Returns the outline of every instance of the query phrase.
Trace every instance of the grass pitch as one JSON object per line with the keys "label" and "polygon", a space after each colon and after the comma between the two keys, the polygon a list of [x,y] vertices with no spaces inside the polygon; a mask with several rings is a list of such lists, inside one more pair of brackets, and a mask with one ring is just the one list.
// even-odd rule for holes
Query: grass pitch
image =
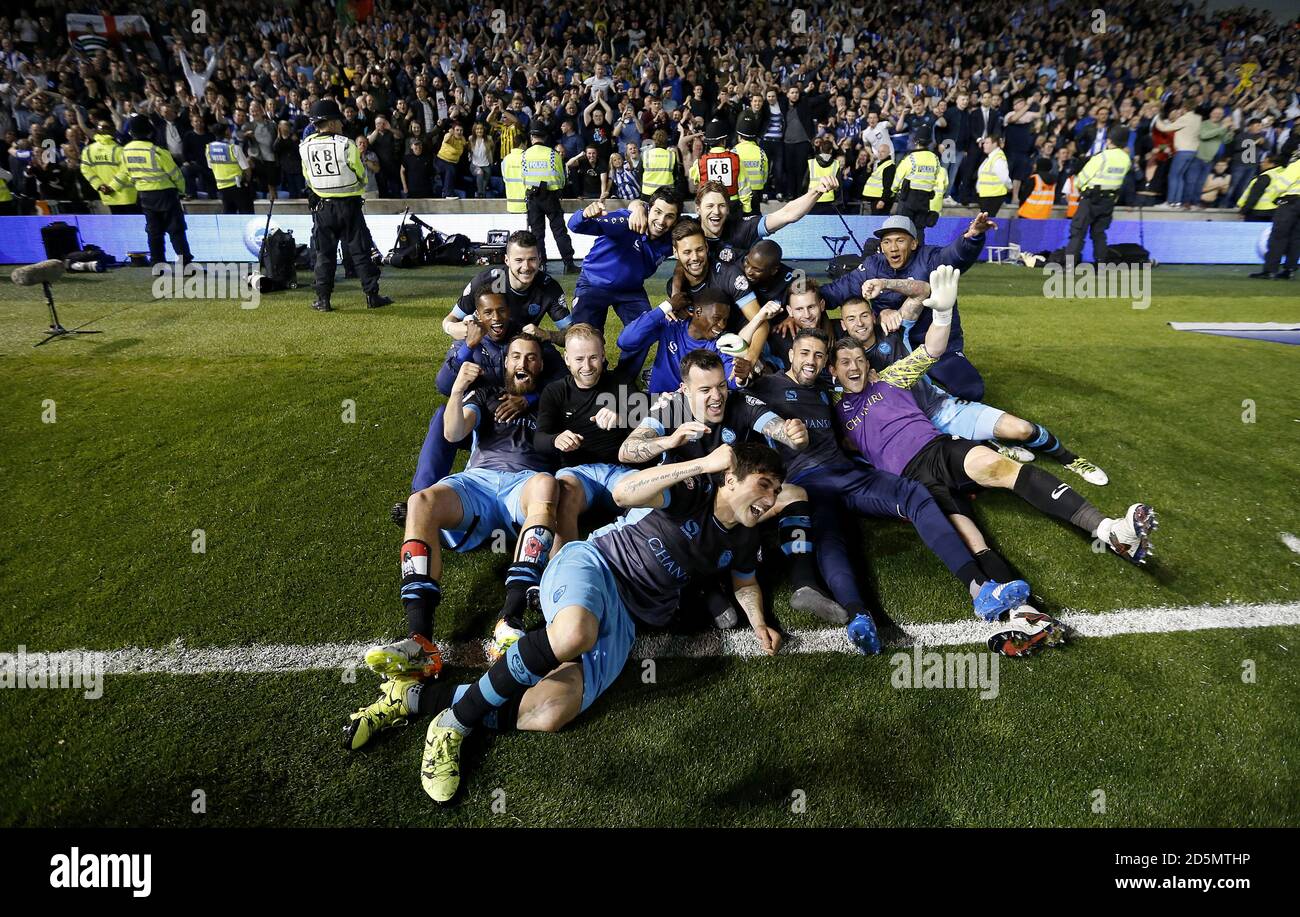
{"label": "grass pitch", "polygon": [[[14,825],[1267,825],[1300,823],[1298,627],[1085,639],[1027,662],[1001,664],[999,697],[981,702],[974,690],[893,690],[888,657],[657,660],[653,684],[631,663],[613,691],[560,735],[507,735],[471,750],[461,802],[437,811],[418,788],[419,724],[383,737],[361,753],[346,754],[336,740],[347,712],[375,698],[372,677],[321,671],[290,675],[110,676],[98,702],[71,691],[0,691],[0,823]],[[371,640],[400,628],[395,550],[400,540],[386,509],[404,496],[437,395],[432,380],[448,344],[438,324],[472,271],[428,268],[383,277],[396,305],[367,312],[354,281],[340,281],[333,315],[311,313],[309,290],[265,296],[252,311],[233,301],[152,301],[146,270],[69,277],[56,287],[64,323],[105,332],[32,349],[46,320],[38,290],[0,287],[0,519],[0,651],[169,645],[214,646]],[[1149,310],[1116,300],[1044,300],[1041,274],[982,263],[961,282],[968,354],[988,379],[987,401],[1049,426],[1069,447],[1107,470],[1111,485],[1098,489],[1061,474],[1112,515],[1139,498],[1158,507],[1162,523],[1151,568],[1135,569],[1003,493],[976,502],[986,529],[1054,611],[1300,600],[1300,559],[1279,538],[1300,531],[1295,479],[1300,431],[1300,349],[1169,330],[1167,321],[1300,321],[1300,300],[1290,284],[1246,280],[1247,268],[1159,267]],[[970,601],[903,523],[868,522],[869,578],[883,605],[903,623],[967,620]],[[441,640],[485,637],[501,600],[500,556],[484,553],[449,558],[436,631]],[[777,598],[778,615],[790,628],[818,625]],[[1243,660],[1255,661],[1256,682],[1242,683]],[[193,813],[193,791],[202,789],[207,812]]]}

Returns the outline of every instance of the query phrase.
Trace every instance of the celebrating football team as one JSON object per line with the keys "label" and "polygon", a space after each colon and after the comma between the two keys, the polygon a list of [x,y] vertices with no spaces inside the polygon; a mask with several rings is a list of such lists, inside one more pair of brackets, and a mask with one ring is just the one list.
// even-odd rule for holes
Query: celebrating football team
{"label": "celebrating football team", "polygon": [[[358,750],[385,729],[428,717],[420,783],[434,801],[448,803],[459,789],[462,743],[475,730],[557,731],[593,704],[622,671],[639,631],[679,627],[750,628],[757,650],[777,656],[787,637],[764,597],[785,583],[791,608],[845,628],[847,641],[867,655],[907,636],[884,608],[896,595],[868,605],[856,572],[864,560],[861,518],[904,520],[957,580],[996,653],[1019,658],[1064,641],[1064,623],[1030,604],[1031,587],[987,539],[970,501],[977,491],[1004,489],[1134,564],[1149,557],[1156,513],[1141,501],[1110,517],[1070,485],[1033,464],[1033,446],[1094,486],[1108,483],[1103,471],[1066,449],[1048,428],[979,402],[985,379],[966,356],[957,299],[960,276],[975,265],[994,222],[982,212],[947,246],[922,244],[912,219],[896,214],[875,232],[880,248],[852,272],[824,286],[789,268],[771,232],[800,219],[837,178],[826,175],[808,194],[770,215],[743,216],[716,181],[700,183],[693,218],[667,187],[620,211],[596,201],[568,221],[569,229],[598,237],[578,277],[572,313],[541,259],[539,239],[527,230],[510,235],[503,264],[475,275],[442,325],[453,341],[436,383],[447,400],[434,414],[409,496],[392,514],[405,531],[399,551],[405,637],[367,651],[364,662],[383,677],[379,699],[349,716],[344,745]],[[464,685],[444,679],[433,627],[445,576],[456,574],[443,553],[471,551],[498,537],[513,548],[484,675]],[[677,261],[663,300],[654,307],[645,285],[672,253]],[[611,305],[624,324],[616,338],[603,330]],[[458,450],[469,451],[463,471],[450,473]]]}

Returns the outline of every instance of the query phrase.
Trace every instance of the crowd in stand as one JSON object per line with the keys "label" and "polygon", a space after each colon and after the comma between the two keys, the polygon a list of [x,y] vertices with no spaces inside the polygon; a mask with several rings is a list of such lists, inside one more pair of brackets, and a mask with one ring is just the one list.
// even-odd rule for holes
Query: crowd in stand
{"label": "crowd in stand", "polygon": [[204,151],[219,123],[245,148],[257,196],[304,194],[298,145],[309,128],[306,113],[322,97],[337,99],[369,171],[371,197],[503,197],[500,161],[541,123],[567,163],[568,197],[625,199],[641,194],[641,156],[660,130],[680,156],[681,183],[705,148],[705,127],[719,121],[732,133],[741,113],[750,108],[769,167],[765,197],[788,200],[807,186],[811,160],[820,152],[836,160],[842,204],[857,205],[874,164],[931,142],[947,169],[950,201],[973,201],[975,175],[990,137],[1005,151],[1015,198],[1026,198],[1036,171],[1059,190],[1118,125],[1128,129],[1134,170],[1119,203],[1181,208],[1234,207],[1260,169],[1285,162],[1298,143],[1300,28],[1258,11],[1209,12],[1185,2],[1122,0],[1102,8],[1077,0],[947,5],[908,0],[879,4],[862,0],[645,4],[629,0],[402,3],[380,1],[355,22],[328,4],[204,3],[205,30],[196,35],[194,10],[184,4],[144,3],[130,10],[147,18],[151,32],[95,47],[70,45],[59,2],[0,18],[0,153],[6,210],[29,209],[35,199],[93,202],[97,192],[81,177],[80,154],[98,133],[124,140],[127,118],[144,112],[185,173],[187,197],[215,195]]}

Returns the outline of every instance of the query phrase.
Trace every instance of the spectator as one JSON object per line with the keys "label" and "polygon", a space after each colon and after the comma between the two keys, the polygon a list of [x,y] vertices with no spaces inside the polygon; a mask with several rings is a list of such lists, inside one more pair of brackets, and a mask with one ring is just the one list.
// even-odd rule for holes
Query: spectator
{"label": "spectator", "polygon": [[610,180],[608,169],[600,156],[597,146],[590,142],[583,153],[569,160],[565,164],[570,184],[569,188],[572,196],[588,200],[607,200],[610,189]]}
{"label": "spectator", "polygon": [[433,171],[431,160],[425,153],[423,140],[418,137],[412,140],[410,151],[403,158],[400,174],[403,196],[407,198],[434,198]]}
{"label": "spectator", "polygon": [[436,157],[436,163],[441,179],[441,187],[444,198],[450,199],[458,197],[456,190],[458,167],[464,155],[467,142],[464,133],[463,127],[458,123],[454,123],[444,132]]}
{"label": "spectator", "polygon": [[489,188],[494,158],[492,146],[492,139],[488,134],[485,122],[479,121],[473,124],[468,146],[470,171],[475,180],[477,198],[485,198],[489,197]]}
{"label": "spectator", "polygon": [[1228,169],[1230,161],[1224,157],[1215,161],[1209,175],[1204,179],[1200,201],[1201,207],[1210,208],[1221,206],[1227,200],[1231,179]]}

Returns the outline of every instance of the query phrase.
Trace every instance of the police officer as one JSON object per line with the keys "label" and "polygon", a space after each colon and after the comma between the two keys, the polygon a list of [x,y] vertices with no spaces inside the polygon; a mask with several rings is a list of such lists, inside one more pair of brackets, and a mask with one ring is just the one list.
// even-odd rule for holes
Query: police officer
{"label": "police officer", "polygon": [[690,168],[688,176],[691,185],[697,187],[706,181],[714,181],[723,186],[727,193],[729,201],[738,202],[746,214],[752,213],[752,191],[742,168],[739,154],[727,148],[728,128],[722,120],[714,119],[707,126],[705,132],[706,151]]}
{"label": "police officer", "polygon": [[1260,174],[1251,179],[1247,186],[1236,202],[1245,222],[1271,222],[1275,208],[1279,189],[1276,179],[1284,171],[1273,154],[1266,152],[1260,162]]}
{"label": "police officer", "polygon": [[164,235],[170,237],[175,254],[183,266],[193,260],[186,235],[186,227],[180,196],[185,188],[183,175],[168,150],[158,146],[148,139],[154,134],[153,125],[148,117],[138,114],[130,121],[129,134],[133,139],[122,148],[122,163],[112,180],[98,187],[101,195],[133,186],[137,192],[137,200],[144,213],[151,265],[166,262],[164,242]]}
{"label": "police officer", "polygon": [[1067,265],[1076,262],[1081,254],[1085,232],[1091,232],[1094,262],[1105,263],[1108,255],[1106,232],[1112,220],[1114,205],[1120,189],[1131,168],[1131,159],[1125,148],[1128,138],[1128,128],[1117,126],[1108,132],[1106,148],[1089,159],[1078,175],[1076,185],[1081,198],[1080,205],[1071,222],[1070,237],[1064,252]]}
{"label": "police officer", "polygon": [[507,154],[501,161],[501,169],[505,190],[507,204],[506,208],[508,213],[527,213],[527,203],[523,177],[523,164],[524,148],[516,147]]}
{"label": "police officer", "polygon": [[360,280],[369,308],[379,308],[393,301],[379,294],[379,271],[371,259],[373,242],[361,209],[367,174],[355,142],[343,134],[342,114],[336,101],[325,98],[311,108],[310,117],[317,130],[299,145],[302,168],[310,194],[315,196],[313,206],[313,228],[316,254],[315,277],[316,300],[311,309],[323,312],[333,311],[330,300],[334,285],[337,247],[342,241],[346,260],[350,261]]}
{"label": "police officer", "polygon": [[525,150],[523,158],[523,178],[527,202],[526,207],[528,228],[538,239],[542,265],[546,264],[545,231],[547,221],[559,247],[565,274],[577,273],[578,269],[574,262],[574,252],[561,204],[560,191],[565,185],[565,175],[561,155],[552,147],[548,145],[544,126],[534,121],[530,133],[531,145]]}
{"label": "police officer", "polygon": [[896,215],[906,216],[918,229],[917,242],[924,245],[924,230],[929,224],[932,200],[939,180],[938,176],[943,170],[938,157],[933,150],[934,146],[933,140],[927,137],[921,140],[915,149],[907,154],[895,170],[891,191],[897,196]]}
{"label": "police officer", "polygon": [[213,126],[214,140],[205,146],[205,158],[209,168],[212,172],[225,214],[250,214],[254,212],[251,182],[252,167],[242,147],[228,140],[229,126],[222,121]]}
{"label": "police officer", "polygon": [[751,110],[746,110],[737,117],[736,130],[739,141],[733,148],[740,160],[740,173],[750,188],[751,194],[749,203],[744,211],[744,215],[751,215],[757,211],[763,199],[763,194],[769,175],[769,161],[767,155],[756,141],[759,129],[757,117]]}
{"label": "police officer", "polygon": [[[1271,181],[1270,187],[1276,187],[1276,203],[1263,270],[1250,274],[1252,278],[1290,279],[1300,260],[1300,157],[1297,157]],[[1279,271],[1285,256],[1286,268]]]}
{"label": "police officer", "polygon": [[114,191],[109,184],[122,166],[122,148],[115,140],[112,123],[100,120],[92,142],[86,148],[81,157],[81,174],[92,188],[111,187],[108,192],[98,191],[102,203],[114,214],[140,214],[141,210],[137,200],[137,191],[133,185]]}

